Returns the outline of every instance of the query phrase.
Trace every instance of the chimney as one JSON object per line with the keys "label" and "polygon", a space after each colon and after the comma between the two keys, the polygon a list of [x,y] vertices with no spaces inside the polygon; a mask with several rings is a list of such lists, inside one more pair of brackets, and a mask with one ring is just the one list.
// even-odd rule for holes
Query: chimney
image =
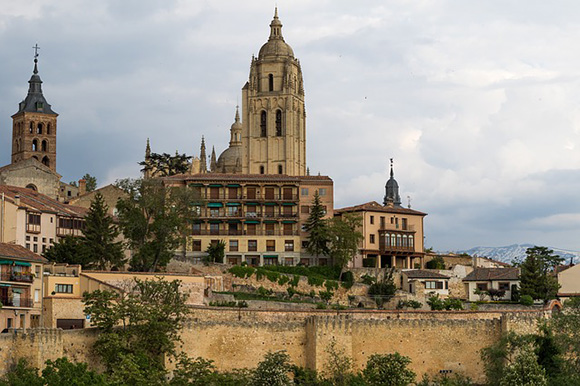
{"label": "chimney", "polygon": [[81,179],[78,181],[79,185],[79,195],[81,196],[85,194],[86,192],[86,181],[85,179]]}
{"label": "chimney", "polygon": [[14,196],[15,202],[15,204],[18,208],[20,205],[20,195],[16,195]]}

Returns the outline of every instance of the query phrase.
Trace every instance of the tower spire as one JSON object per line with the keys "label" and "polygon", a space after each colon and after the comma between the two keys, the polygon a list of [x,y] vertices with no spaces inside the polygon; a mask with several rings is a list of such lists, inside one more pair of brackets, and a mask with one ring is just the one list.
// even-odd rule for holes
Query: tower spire
{"label": "tower spire", "polygon": [[282,24],[278,17],[278,10],[276,5],[274,16],[272,21],[270,25],[271,30],[269,40],[276,39],[284,40],[283,39],[281,30],[282,28]]}
{"label": "tower spire", "polygon": [[206,173],[207,171],[206,148],[205,143],[204,136],[202,136],[200,154],[200,173]]}
{"label": "tower spire", "polygon": [[390,177],[385,186],[385,195],[383,203],[385,206],[389,205],[393,205],[399,207],[401,206],[401,199],[399,193],[399,187],[397,182],[394,178],[393,158],[390,158]]}
{"label": "tower spire", "polygon": [[145,160],[148,160],[150,157],[151,151],[150,144],[150,140],[151,139],[147,138],[145,154]]}

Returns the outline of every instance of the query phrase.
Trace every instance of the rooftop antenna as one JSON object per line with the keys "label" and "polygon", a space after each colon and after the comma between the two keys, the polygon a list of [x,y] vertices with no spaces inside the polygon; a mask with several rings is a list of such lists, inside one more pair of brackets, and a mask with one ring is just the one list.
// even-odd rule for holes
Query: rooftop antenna
{"label": "rooftop antenna", "polygon": [[408,207],[410,210],[411,206],[411,197],[409,196],[407,196],[408,202]]}

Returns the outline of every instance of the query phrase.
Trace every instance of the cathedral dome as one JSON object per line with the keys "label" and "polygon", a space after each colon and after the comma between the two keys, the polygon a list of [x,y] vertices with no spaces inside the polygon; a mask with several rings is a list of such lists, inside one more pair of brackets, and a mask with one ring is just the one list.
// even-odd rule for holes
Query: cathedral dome
{"label": "cathedral dome", "polygon": [[292,49],[284,40],[282,34],[282,24],[278,17],[277,9],[276,7],[274,17],[270,25],[271,32],[268,41],[260,49],[258,58],[262,59],[266,57],[276,57],[285,56],[293,58],[294,57],[294,53]]}
{"label": "cathedral dome", "polygon": [[217,163],[217,173],[241,173],[241,146],[234,146],[230,147],[220,154]]}

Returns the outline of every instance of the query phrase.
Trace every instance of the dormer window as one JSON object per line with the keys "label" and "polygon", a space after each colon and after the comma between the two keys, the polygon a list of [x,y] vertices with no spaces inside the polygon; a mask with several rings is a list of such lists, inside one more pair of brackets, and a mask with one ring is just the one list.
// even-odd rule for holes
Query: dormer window
{"label": "dormer window", "polygon": [[36,102],[36,110],[38,111],[42,111],[44,107],[44,103],[42,102]]}

